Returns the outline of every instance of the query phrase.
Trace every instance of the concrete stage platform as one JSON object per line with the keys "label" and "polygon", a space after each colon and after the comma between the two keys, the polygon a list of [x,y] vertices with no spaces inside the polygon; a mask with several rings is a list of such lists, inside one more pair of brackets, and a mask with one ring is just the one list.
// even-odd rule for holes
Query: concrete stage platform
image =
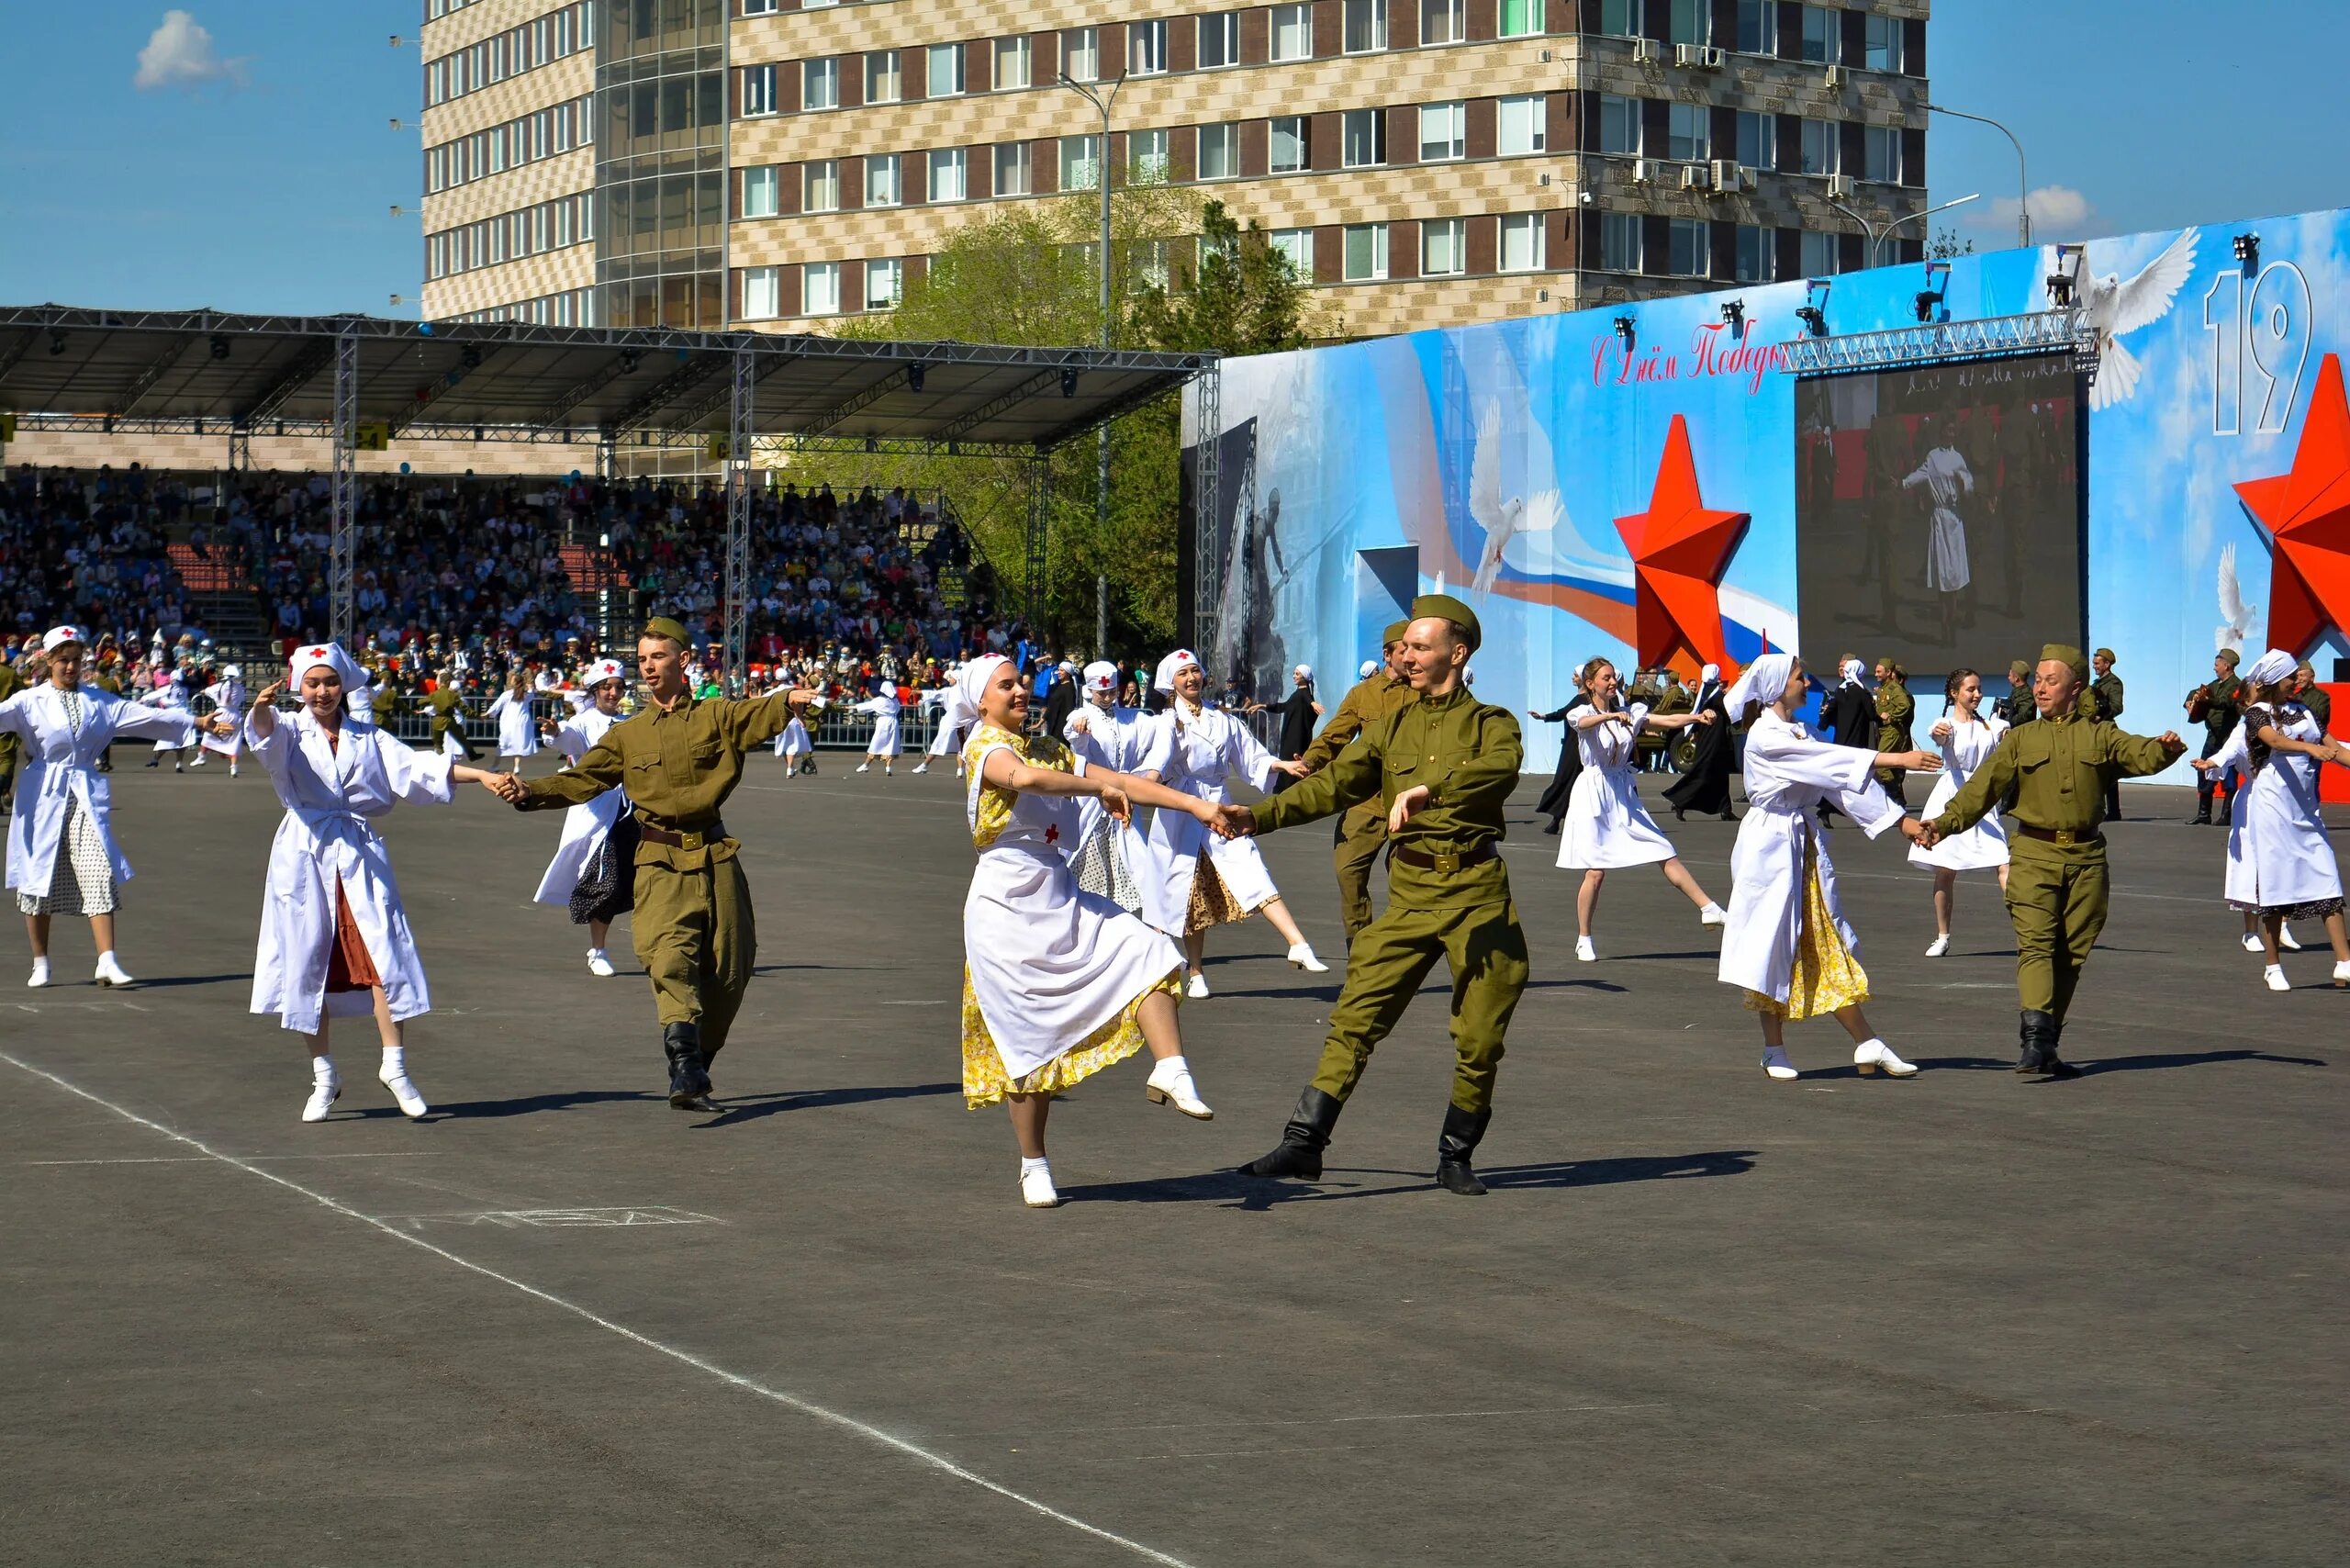
{"label": "concrete stage platform", "polygon": [[[453,809],[396,812],[389,833],[438,1004],[409,1036],[431,1120],[407,1124],[375,1081],[372,1027],[341,1027],[344,1099],[328,1125],[297,1122],[308,1079],[299,1044],[247,1011],[263,859],[279,812],[263,778],[145,773],[124,748],[116,815],[135,866],[120,946],[138,989],[95,990],[85,926],[60,930],[57,989],[20,990],[22,937],[8,936],[0,992],[0,1561],[49,1564],[1459,1564],[2332,1563],[2344,1541],[2346,993],[2318,947],[2288,963],[2297,991],[2270,995],[2219,898],[2221,834],[2182,825],[2184,793],[2136,789],[2113,838],[2119,897],[2066,1043],[2080,1081],[2015,1079],[2011,940],[1988,875],[1964,880],[1953,955],[1928,962],[1929,888],[1891,839],[1835,841],[1886,1037],[1926,1070],[1908,1082],[1856,1077],[1832,1022],[1792,1028],[1798,1082],[1763,1078],[1754,1022],[1713,975],[1715,941],[1653,870],[1610,877],[1594,965],[1572,961],[1573,879],[1530,824],[1508,846],[1537,977],[1514,1028],[1478,1201],[1440,1193],[1428,1179],[1449,1067],[1440,974],[1370,1070],[1317,1186],[1259,1183],[1225,1172],[1271,1145],[1315,1054],[1336,983],[1291,970],[1261,921],[1214,939],[1214,999],[1181,1012],[1213,1124],[1147,1106],[1138,1062],[1085,1084],[1052,1117],[1060,1211],[1021,1209],[1006,1117],[958,1099],[959,914],[971,854],[953,778],[784,777],[765,756],[729,810],[757,897],[762,965],[710,1117],[670,1110],[643,979],[590,980],[564,913],[527,902],[558,830],[469,790]],[[1270,837],[1270,862],[1323,952],[1339,948],[1325,829]],[[1726,900],[1731,825],[1667,818],[1692,869]]]}

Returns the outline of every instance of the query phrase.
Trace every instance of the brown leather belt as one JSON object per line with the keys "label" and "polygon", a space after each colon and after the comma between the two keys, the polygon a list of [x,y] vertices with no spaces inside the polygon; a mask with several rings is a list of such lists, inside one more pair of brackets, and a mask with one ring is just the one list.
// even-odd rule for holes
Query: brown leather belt
{"label": "brown leather belt", "polygon": [[722,823],[714,823],[710,829],[699,832],[676,832],[646,823],[641,816],[636,820],[643,842],[686,850],[697,850],[713,846],[729,836]]}
{"label": "brown leather belt", "polygon": [[1392,846],[1389,852],[1391,859],[1413,868],[1449,875],[1467,868],[1499,858],[1499,849],[1494,842],[1489,841],[1477,848],[1457,853],[1427,853],[1398,846]]}
{"label": "brown leather belt", "polygon": [[2011,830],[2026,837],[2064,846],[2100,845],[2104,842],[2100,832],[2094,830],[2055,830],[2038,827],[2010,820],[2009,825]]}

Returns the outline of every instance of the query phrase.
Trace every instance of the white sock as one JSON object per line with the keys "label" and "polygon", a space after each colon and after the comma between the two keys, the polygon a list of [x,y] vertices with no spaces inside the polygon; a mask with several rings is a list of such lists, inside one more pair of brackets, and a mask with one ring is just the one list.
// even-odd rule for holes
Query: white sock
{"label": "white sock", "polygon": [[403,1047],[386,1046],[382,1048],[382,1071],[388,1073],[405,1073],[405,1052]]}
{"label": "white sock", "polygon": [[330,1055],[321,1054],[312,1058],[314,1084],[320,1086],[333,1086],[340,1081],[335,1065]]}
{"label": "white sock", "polygon": [[1024,1156],[1020,1162],[1020,1173],[1023,1178],[1033,1172],[1041,1171],[1048,1171],[1048,1159],[1043,1157],[1032,1159]]}

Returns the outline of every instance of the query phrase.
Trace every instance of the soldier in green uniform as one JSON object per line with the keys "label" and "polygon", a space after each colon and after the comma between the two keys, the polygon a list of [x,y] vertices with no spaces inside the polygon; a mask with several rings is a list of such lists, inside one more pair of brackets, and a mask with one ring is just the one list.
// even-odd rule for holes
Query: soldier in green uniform
{"label": "soldier in green uniform", "polygon": [[[2201,722],[2207,734],[2199,756],[2208,758],[2225,744],[2240,719],[2247,696],[2236,674],[2241,657],[2235,649],[2222,649],[2214,656],[2214,679],[2192,690],[2183,703],[2190,722]],[[2224,789],[2218,824],[2230,825],[2237,781],[2232,770],[2224,778],[2211,771],[2198,773],[2198,810],[2192,823],[2211,825],[2214,790]]]}
{"label": "soldier in green uniform", "polygon": [[756,936],[748,887],[737,858],[739,845],[720,820],[720,808],[741,779],[745,752],[770,742],[814,693],[784,686],[756,700],[697,698],[688,689],[686,630],[674,619],[655,618],[638,640],[637,652],[648,701],[634,716],[613,725],[572,769],[531,781],[502,774],[498,792],[525,812],[583,803],[616,787],[625,787],[640,831],[633,887],[632,945],[651,980],[670,1071],[670,1103],[681,1109],[711,1109],[709,1063],[723,1047],[753,970]]}
{"label": "soldier in green uniform", "polygon": [[[1382,638],[1383,666],[1351,688],[1326,725],[1298,757],[1312,771],[1324,770],[1363,729],[1416,700],[1410,681],[1399,666],[1408,622],[1389,623]],[[1342,921],[1348,946],[1373,917],[1370,888],[1371,873],[1386,837],[1386,816],[1376,801],[1367,801],[1338,816],[1335,835],[1334,865],[1341,896]]]}
{"label": "soldier in green uniform", "polygon": [[399,681],[396,666],[388,660],[381,661],[370,670],[372,689],[372,718],[375,724],[388,734],[394,728],[400,703]]}
{"label": "soldier in green uniform", "polygon": [[[2091,703],[2091,717],[2109,722],[2117,722],[2123,711],[2125,692],[2123,680],[2114,673],[2115,656],[2109,648],[2100,647],[2090,657],[2095,678],[2087,694]],[[2118,775],[2108,777],[2104,812],[2106,821],[2121,821]]]}
{"label": "soldier in green uniform", "polygon": [[430,725],[430,747],[436,752],[446,750],[448,738],[453,737],[459,752],[469,760],[476,755],[464,732],[464,721],[468,711],[453,670],[443,668],[438,674],[433,691],[423,699],[423,704],[431,715]]}
{"label": "soldier in green uniform", "polygon": [[1454,980],[1451,1029],[1458,1058],[1438,1149],[1437,1179],[1448,1191],[1472,1195],[1486,1191],[1472,1170],[1472,1157],[1490,1120],[1493,1090],[1508,1024],[1528,977],[1528,951],[1500,852],[1506,801],[1516,782],[1523,755],[1519,726],[1507,710],[1480,702],[1469,694],[1462,677],[1482,633],[1475,614],[1455,598],[1435,594],[1415,599],[1402,658],[1417,700],[1369,722],[1328,767],[1255,807],[1222,807],[1219,831],[1270,831],[1376,801],[1384,813],[1389,834],[1389,907],[1356,939],[1316,1074],[1301,1096],[1278,1148],[1240,1169],[1256,1176],[1316,1178],[1337,1118],[1378,1043],[1391,1032],[1438,958],[1446,958]]}
{"label": "soldier in green uniform", "polygon": [[[1906,687],[1906,671],[1890,658],[1879,658],[1873,673],[1878,684],[1873,698],[1879,725],[1875,747],[1882,753],[1914,750],[1912,734],[1915,702]],[[1877,781],[1896,803],[1906,806],[1903,770],[1881,767],[1874,772]]]}
{"label": "soldier in green uniform", "polygon": [[2109,889],[2105,842],[2098,831],[2107,778],[2156,773],[2184,754],[2185,745],[2174,732],[2154,739],[2132,735],[2080,712],[2076,704],[2087,682],[2088,666],[2077,648],[2053,643],[2044,647],[2032,681],[2038,721],[2009,729],[1930,826],[1934,839],[1969,829],[2012,791],[2006,824],[2011,862],[2004,895],[2017,937],[2021,1046],[2017,1071],[2066,1079],[2079,1074],[2059,1056],[2064,1020],[2081,972],[2108,914]]}
{"label": "soldier in green uniform", "polygon": [[[12,809],[12,798],[18,755],[17,737],[12,733],[0,736],[0,814],[7,814]],[[24,683],[6,648],[0,648],[0,701],[4,701],[22,688]]]}

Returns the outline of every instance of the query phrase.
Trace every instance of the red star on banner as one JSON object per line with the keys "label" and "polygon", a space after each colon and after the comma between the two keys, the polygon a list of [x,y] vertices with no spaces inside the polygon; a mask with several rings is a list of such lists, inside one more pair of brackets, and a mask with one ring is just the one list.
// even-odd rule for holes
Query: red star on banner
{"label": "red star on banner", "polygon": [[1704,662],[1720,664],[1728,679],[1738,667],[1726,653],[1721,628],[1718,590],[1721,577],[1750,521],[1749,513],[1707,509],[1700,493],[1685,418],[1676,413],[1673,419],[1647,512],[1616,518],[1615,524],[1634,562],[1636,574],[1635,650],[1642,666],[1667,665],[1684,676],[1694,676]]}
{"label": "red star on banner", "polygon": [[2249,513],[2271,535],[2272,565],[2268,614],[2269,644],[2300,655],[2330,628],[2350,627],[2350,405],[2338,356],[2326,354],[2288,474],[2237,483],[2234,487]]}

